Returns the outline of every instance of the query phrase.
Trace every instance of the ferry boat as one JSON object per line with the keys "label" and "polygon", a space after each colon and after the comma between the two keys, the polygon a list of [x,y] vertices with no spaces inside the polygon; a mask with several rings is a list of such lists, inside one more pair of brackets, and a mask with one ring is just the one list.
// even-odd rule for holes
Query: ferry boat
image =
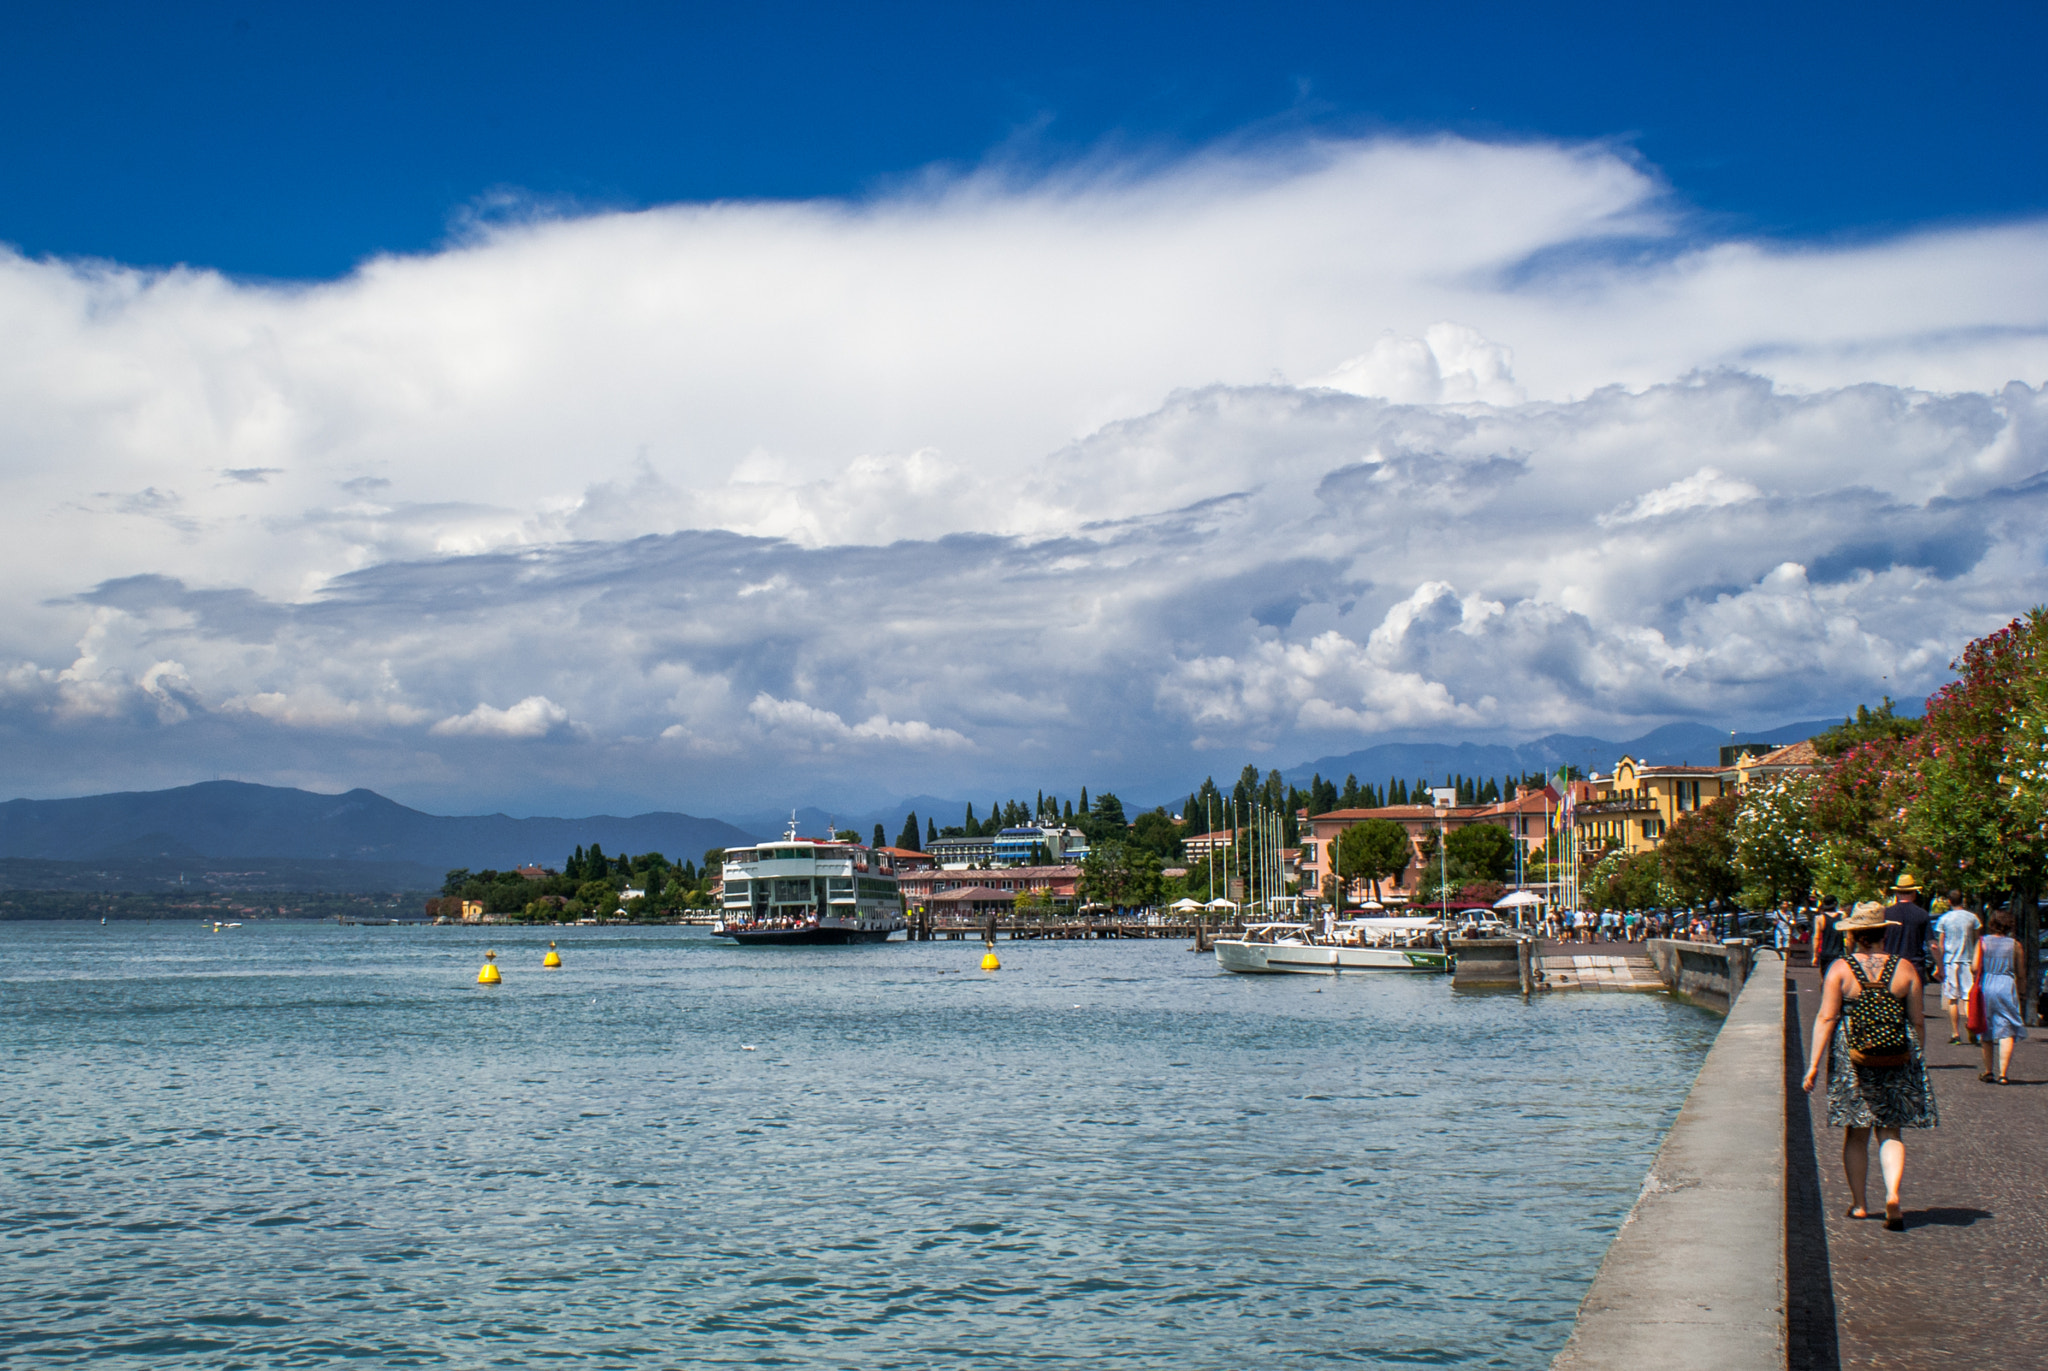
{"label": "ferry boat", "polygon": [[882,941],[907,926],[891,856],[854,842],[799,838],[793,820],[784,838],[753,847],[727,849],[723,868],[724,888],[720,917],[711,934],[747,944],[838,944]]}
{"label": "ferry boat", "polygon": [[1329,933],[1316,933],[1308,923],[1265,923],[1249,925],[1241,939],[1218,939],[1214,944],[1215,958],[1224,970],[1250,974],[1282,973],[1332,975],[1347,971],[1375,970],[1444,972],[1452,969],[1452,958],[1444,946],[1442,921],[1435,918],[1363,918],[1336,923]]}

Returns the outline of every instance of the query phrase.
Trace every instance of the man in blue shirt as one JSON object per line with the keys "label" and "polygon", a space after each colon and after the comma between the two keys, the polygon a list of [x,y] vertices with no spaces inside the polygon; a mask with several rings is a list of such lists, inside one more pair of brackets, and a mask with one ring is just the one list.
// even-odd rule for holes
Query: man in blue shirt
{"label": "man in blue shirt", "polygon": [[1935,952],[1942,965],[1942,1000],[1952,1026],[1951,1044],[1976,1041],[1965,1020],[1971,976],[1971,953],[1982,928],[1978,916],[1964,907],[1961,892],[1952,892],[1949,897],[1949,908],[1934,922]]}

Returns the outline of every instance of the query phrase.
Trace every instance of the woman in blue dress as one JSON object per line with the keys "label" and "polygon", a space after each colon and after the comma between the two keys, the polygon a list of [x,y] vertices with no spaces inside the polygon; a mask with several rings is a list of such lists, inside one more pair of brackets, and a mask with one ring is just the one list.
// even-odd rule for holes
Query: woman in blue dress
{"label": "woman in blue dress", "polygon": [[1987,921],[1989,932],[1979,939],[1972,960],[1972,970],[1987,1028],[1982,1040],[1984,1068],[1978,1079],[1989,1082],[1994,1080],[1994,1051],[1996,1055],[1995,1083],[2005,1084],[2015,1041],[2026,1037],[2018,996],[2019,945],[2013,937],[2014,919],[2008,910],[1992,913]]}

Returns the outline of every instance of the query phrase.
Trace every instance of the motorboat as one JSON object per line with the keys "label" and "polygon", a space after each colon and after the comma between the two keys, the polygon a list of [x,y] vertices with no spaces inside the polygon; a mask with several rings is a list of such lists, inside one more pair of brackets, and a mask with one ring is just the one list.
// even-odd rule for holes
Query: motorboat
{"label": "motorboat", "polygon": [[1443,920],[1436,918],[1377,917],[1340,921],[1319,932],[1309,923],[1275,922],[1248,925],[1241,938],[1219,939],[1213,944],[1217,961],[1225,970],[1250,974],[1307,974],[1334,975],[1349,971],[1450,971],[1453,959],[1445,948]]}

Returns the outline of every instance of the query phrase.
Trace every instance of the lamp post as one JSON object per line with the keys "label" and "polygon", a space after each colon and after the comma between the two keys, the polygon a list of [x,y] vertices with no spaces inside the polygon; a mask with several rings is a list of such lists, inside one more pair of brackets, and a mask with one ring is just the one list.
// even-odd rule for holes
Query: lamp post
{"label": "lamp post", "polygon": [[1455,788],[1439,787],[1430,791],[1439,826],[1440,896],[1448,928],[1448,873],[1446,816],[1449,808],[1456,804],[1457,792]]}

